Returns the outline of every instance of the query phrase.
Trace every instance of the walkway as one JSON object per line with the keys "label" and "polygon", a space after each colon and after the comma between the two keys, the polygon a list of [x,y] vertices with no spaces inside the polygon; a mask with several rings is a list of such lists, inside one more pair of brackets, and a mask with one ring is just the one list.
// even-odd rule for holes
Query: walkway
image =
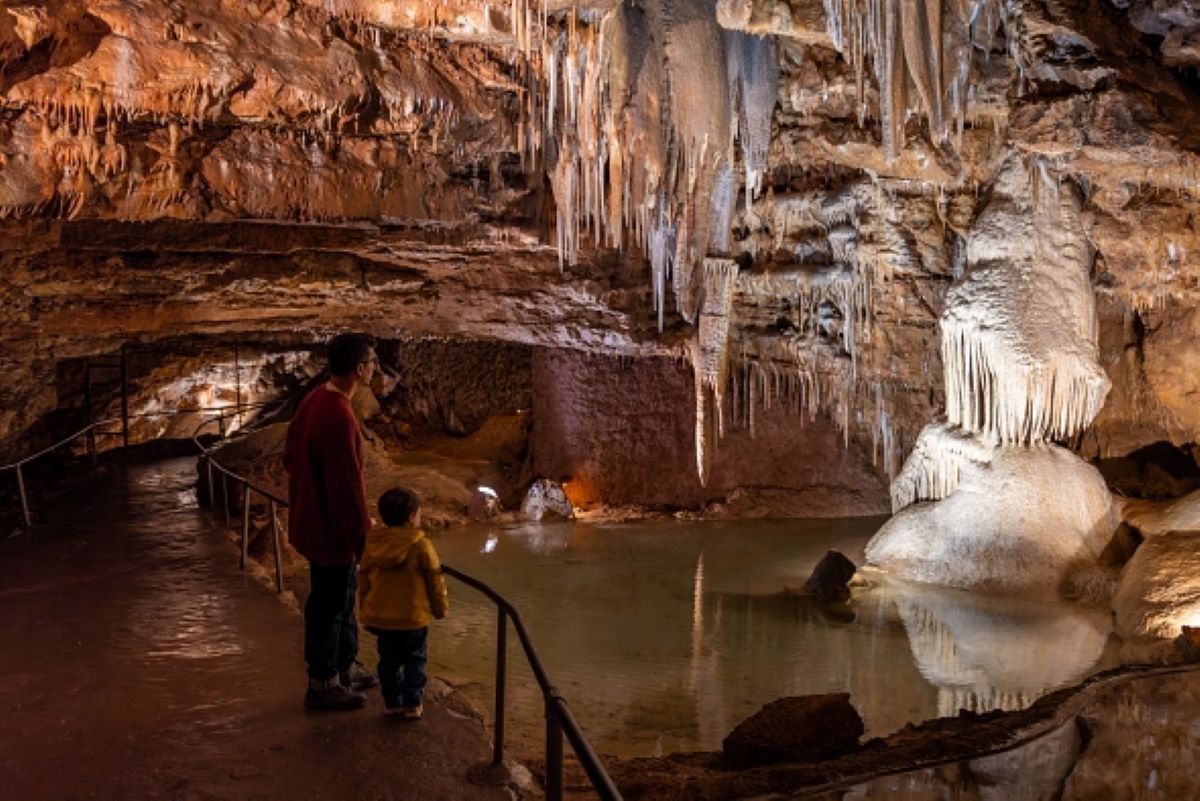
{"label": "walkway", "polygon": [[480,723],[431,703],[419,724],[383,719],[377,689],[366,710],[353,713],[307,713],[302,706],[301,619],[270,592],[238,571],[236,550],[201,516],[191,490],[196,460],[182,459],[110,471],[90,479],[57,502],[52,524],[0,543],[0,795],[7,799],[478,799],[509,798],[507,791],[471,785],[464,777],[468,767],[485,759],[490,750]]}

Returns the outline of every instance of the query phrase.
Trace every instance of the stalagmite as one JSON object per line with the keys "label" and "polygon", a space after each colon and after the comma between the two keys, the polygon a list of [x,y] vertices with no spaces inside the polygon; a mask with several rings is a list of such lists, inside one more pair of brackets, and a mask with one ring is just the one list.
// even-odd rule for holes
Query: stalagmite
{"label": "stalagmite", "polygon": [[1073,570],[1094,562],[1117,524],[1111,498],[1099,472],[1067,450],[1047,443],[1076,436],[1098,414],[1110,384],[1098,361],[1094,299],[1088,275],[1091,254],[1076,192],[1038,160],[1027,166],[1014,157],[1001,171],[988,206],[978,215],[968,240],[968,270],[949,291],[941,322],[947,421],[928,425],[892,486],[893,506],[898,512],[867,545],[867,560],[909,579],[966,588],[1047,592],[1055,590]]}

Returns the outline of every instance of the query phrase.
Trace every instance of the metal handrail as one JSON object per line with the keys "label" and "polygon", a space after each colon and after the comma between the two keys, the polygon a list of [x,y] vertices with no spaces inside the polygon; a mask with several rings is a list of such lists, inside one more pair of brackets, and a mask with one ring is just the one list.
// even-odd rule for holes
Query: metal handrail
{"label": "metal handrail", "polygon": [[519,613],[511,603],[485,583],[443,563],[442,572],[477,590],[492,600],[498,610],[497,645],[497,680],[493,764],[499,765],[502,761],[503,743],[507,617],[511,620],[530,668],[542,692],[546,718],[546,777],[547,797],[558,800],[562,798],[563,787],[562,736],[565,735],[600,798],[606,801],[620,801],[622,796],[572,715],[566,701],[551,681]]}
{"label": "metal handrail", "polygon": [[0,466],[0,472],[11,469],[18,469],[24,465],[37,459],[69,443],[93,430],[100,425],[119,421],[114,418],[94,422],[63,439],[31,455],[14,462]]}
{"label": "metal handrail", "polygon": [[[442,572],[484,594],[497,606],[497,630],[496,681],[492,766],[500,766],[503,761],[505,722],[507,647],[507,622],[511,620],[526,659],[543,695],[546,724],[545,754],[546,774],[546,797],[555,801],[563,799],[563,752],[562,741],[565,736],[598,796],[604,801],[622,801],[622,796],[571,713],[566,701],[551,681],[519,613],[510,602],[485,583],[443,563]],[[229,479],[240,485],[242,494],[241,547],[240,566],[244,571],[247,559],[250,495],[256,493],[268,500],[274,550],[276,590],[282,593],[282,571],[277,510],[288,506],[287,502],[219,463],[199,441],[200,430],[213,421],[208,419],[198,426],[192,438],[202,452],[207,471],[210,508],[215,518],[217,513],[213,473],[214,467],[221,475],[225,525],[230,526]]]}
{"label": "metal handrail", "polygon": [[[237,414],[278,403],[278,401],[269,401],[237,406],[181,408],[171,411],[158,413],[154,412],[126,415],[122,418],[110,418],[94,421],[63,439],[19,460],[0,466],[0,473],[13,469],[16,473],[23,522],[26,528],[32,527],[33,523],[23,468],[28,464],[84,436],[88,436],[88,450],[94,461],[96,455],[94,439],[95,435],[108,436],[123,436],[122,432],[104,431],[99,427],[113,423],[121,423],[130,419],[166,417],[192,413],[220,412],[219,420],[223,421],[227,412],[231,412],[236,408]],[[199,426],[193,436],[193,441],[197,441]],[[210,420],[201,423],[201,427],[207,424]]]}
{"label": "metal handrail", "polygon": [[[0,472],[14,470],[16,474],[23,521],[26,528],[33,527],[32,518],[25,481],[23,469],[25,465],[70,443],[85,435],[108,432],[95,432],[98,426],[117,421],[112,419],[93,422],[65,438],[31,455],[14,462],[0,466]],[[95,457],[93,441],[89,438],[89,449]]]}

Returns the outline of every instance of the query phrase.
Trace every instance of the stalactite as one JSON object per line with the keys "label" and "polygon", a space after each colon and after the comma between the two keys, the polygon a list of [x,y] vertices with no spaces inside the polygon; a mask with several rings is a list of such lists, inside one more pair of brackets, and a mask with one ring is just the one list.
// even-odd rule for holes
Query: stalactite
{"label": "stalactite", "polygon": [[[686,321],[696,322],[701,293],[697,283],[704,257],[727,253],[736,192],[734,130],[739,134],[748,200],[758,191],[766,166],[778,76],[778,57],[772,42],[738,34],[723,34],[713,19],[663,0],[642,5],[620,2],[598,24],[585,24],[573,14],[566,16],[565,30],[545,42],[539,52],[546,85],[533,88],[547,114],[527,117],[526,141],[543,137],[558,213],[557,241],[563,266],[578,261],[582,231],[596,244],[620,247],[631,241],[644,249],[650,262],[655,307],[661,331],[668,285],[679,313]],[[687,36],[674,35],[686,26]]]}
{"label": "stalactite", "polygon": [[[879,108],[884,152],[889,161],[895,159],[904,144],[904,119],[909,110],[923,113],[927,118],[932,139],[936,142],[947,141],[952,128],[960,137],[964,119],[973,49],[987,49],[1005,5],[999,0],[955,0],[946,4],[949,14],[944,13],[943,0],[824,0],[828,33],[835,46],[843,53],[853,69],[860,99],[860,121],[865,114],[863,78],[868,60],[879,88]],[[915,88],[915,97],[909,97],[908,86]]]}
{"label": "stalactite", "polygon": [[729,361],[728,354],[730,319],[739,270],[737,264],[730,259],[704,259],[702,267],[702,279],[703,299],[698,318],[696,338],[691,345],[691,351],[696,399],[695,431],[696,435],[696,460],[698,475],[702,484],[707,483],[713,450],[716,444],[716,439],[724,433],[724,397],[729,375]]}

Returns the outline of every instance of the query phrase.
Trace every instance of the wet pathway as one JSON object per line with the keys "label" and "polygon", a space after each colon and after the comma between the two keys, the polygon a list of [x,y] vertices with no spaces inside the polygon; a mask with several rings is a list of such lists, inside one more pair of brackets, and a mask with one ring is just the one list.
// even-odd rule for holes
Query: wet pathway
{"label": "wet pathway", "polygon": [[428,705],[426,719],[413,725],[382,718],[377,690],[364,711],[340,714],[307,713],[301,705],[304,687],[300,617],[261,585],[237,571],[236,551],[198,511],[191,488],[195,460],[182,459],[109,471],[88,480],[55,503],[51,524],[0,543],[0,797],[8,799],[474,799],[507,798],[506,791],[472,785],[465,778],[466,769],[488,756],[488,746],[480,725],[439,705]]}

